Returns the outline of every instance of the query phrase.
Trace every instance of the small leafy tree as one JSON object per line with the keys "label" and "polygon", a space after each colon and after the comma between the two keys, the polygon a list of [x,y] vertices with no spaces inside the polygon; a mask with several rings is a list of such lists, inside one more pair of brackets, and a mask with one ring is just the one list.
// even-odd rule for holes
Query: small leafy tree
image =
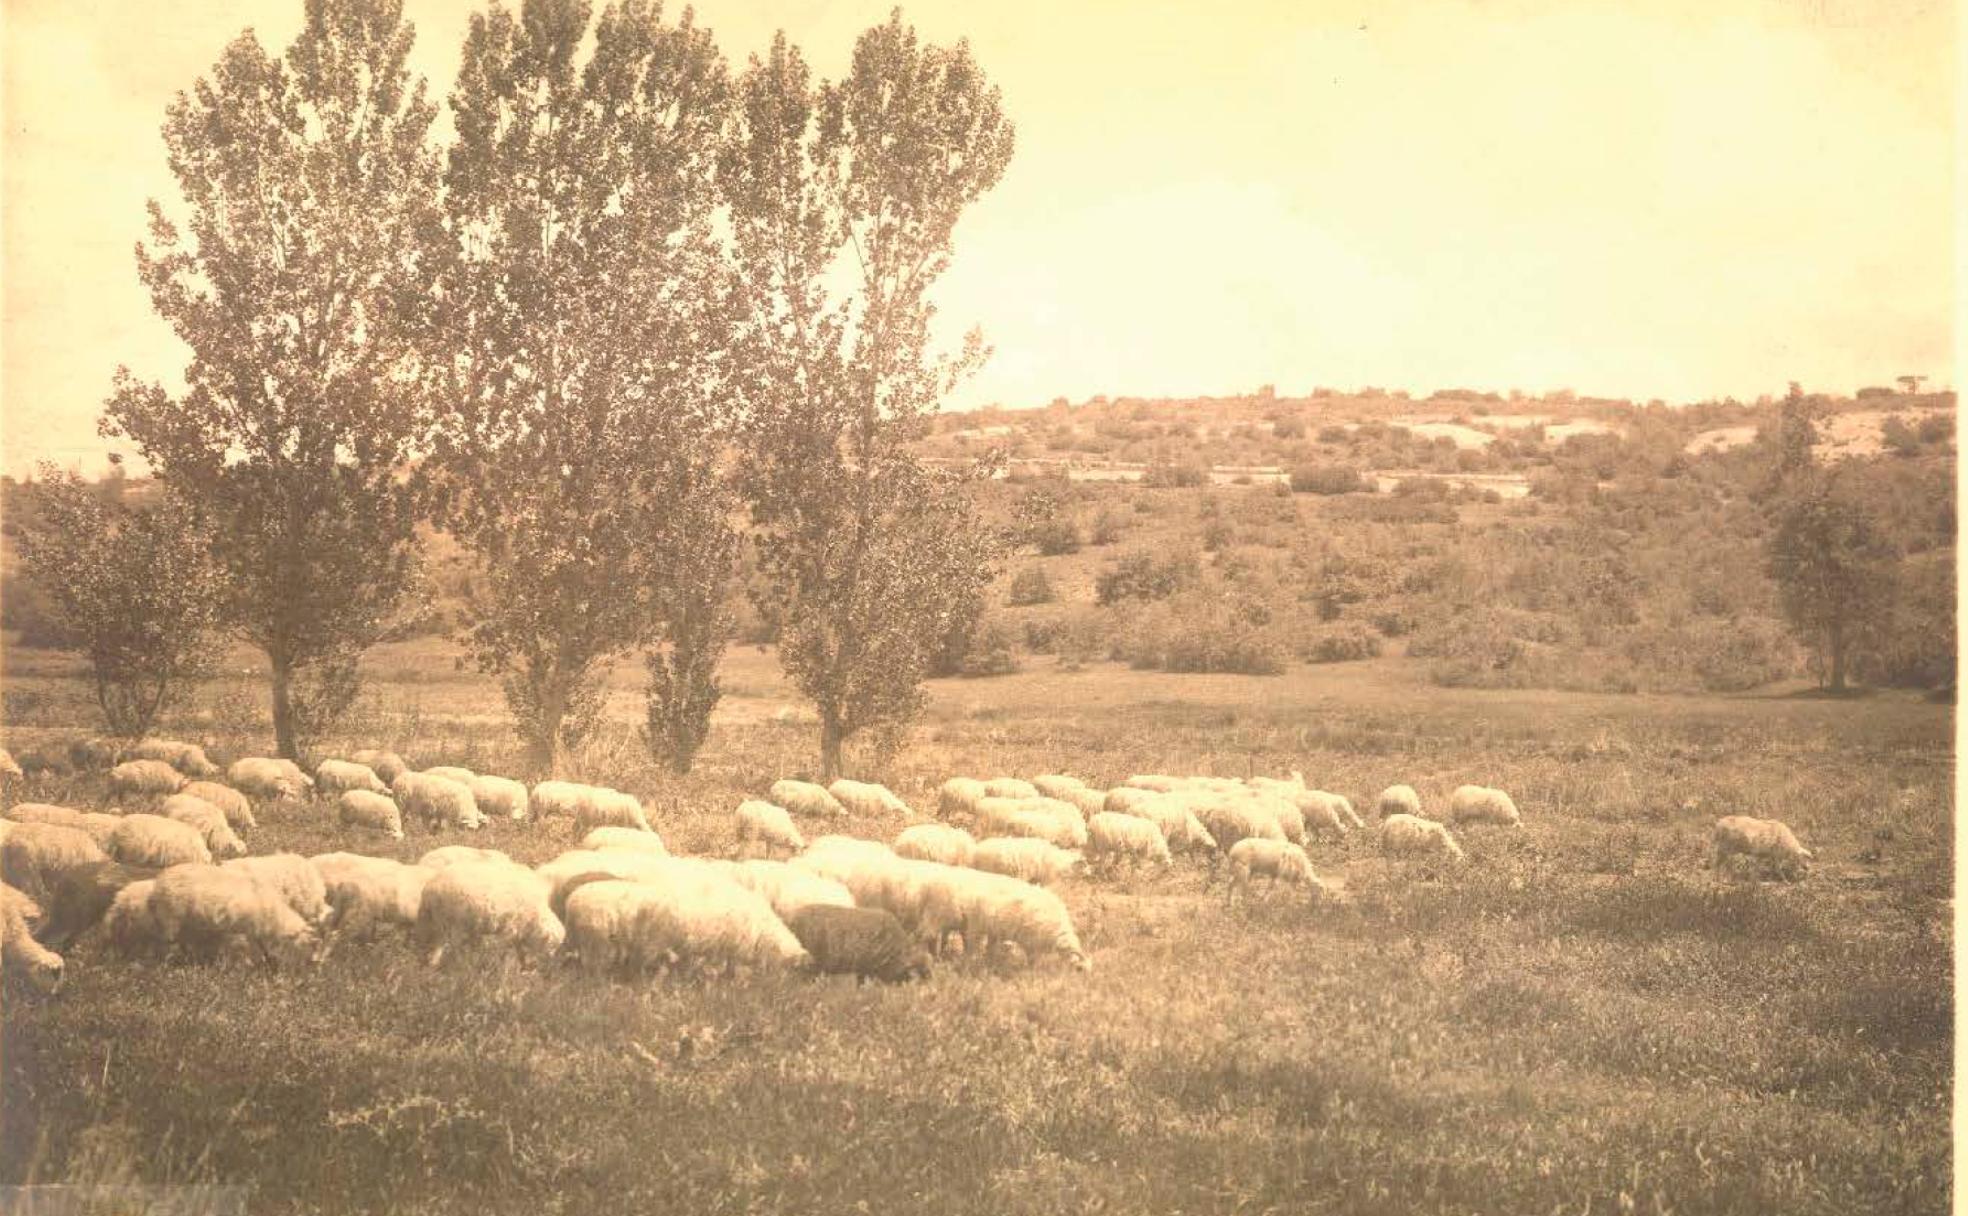
{"label": "small leafy tree", "polygon": [[290,758],[353,703],[359,655],[380,636],[411,583],[424,477],[408,463],[421,425],[406,383],[412,363],[406,323],[429,285],[415,237],[433,220],[437,168],[424,140],[435,111],[405,67],[413,36],[397,0],[306,0],[303,28],[283,59],[267,56],[249,30],[228,46],[212,73],[172,103],[164,130],[166,151],[190,220],[183,228],[153,201],[149,243],[137,249],[139,273],[155,308],[191,350],[184,393],[174,394],[120,372],[100,430],[133,440],[165,485],[211,522],[212,546],[229,592],[228,614],[270,660],[276,744]]}
{"label": "small leafy tree", "polygon": [[188,509],[169,499],[149,508],[134,507],[46,464],[34,492],[36,509],[17,537],[26,578],[43,593],[61,637],[81,650],[90,664],[97,701],[111,734],[140,737],[211,670],[223,599],[218,574],[209,561],[207,543]]}
{"label": "small leafy tree", "polygon": [[1832,692],[1845,692],[1849,659],[1861,638],[1893,601],[1899,553],[1862,508],[1821,491],[1798,499],[1782,511],[1767,546],[1768,571],[1779,588],[1784,613],[1801,640],[1815,651]]}
{"label": "small leafy tree", "polygon": [[839,772],[844,742],[865,729],[892,736],[918,712],[924,673],[953,618],[974,608],[998,543],[981,525],[966,478],[924,465],[911,448],[945,392],[982,362],[985,351],[975,333],[954,360],[931,354],[929,288],[949,264],[954,227],[966,207],[999,181],[1012,149],[1012,127],[967,46],[923,47],[898,14],[860,36],[845,80],[814,88],[802,57],[782,37],[739,80],[738,121],[721,167],[745,302],[750,312],[743,480],[760,534],[761,564],[782,615],[781,664],[819,710],[823,773]]}
{"label": "small leafy tree", "polygon": [[696,550],[690,527],[725,528],[723,519],[692,510],[692,499],[712,483],[720,436],[720,357],[728,347],[722,265],[713,228],[714,168],[729,97],[727,76],[707,33],[684,20],[668,26],[654,5],[625,0],[601,14],[585,67],[576,62],[589,32],[589,8],[578,0],[526,0],[518,16],[497,8],[472,17],[452,104],[458,131],[445,174],[447,219],[434,260],[443,267],[429,340],[444,369],[429,385],[438,413],[436,456],[451,494],[447,522],[485,570],[487,592],[474,606],[466,642],[479,669],[498,676],[535,770],[557,770],[598,721],[606,672],[625,654],[662,641],[665,620],[682,621],[681,670],[662,669],[665,705],[700,704],[708,645],[722,634],[698,609],[718,601],[726,572],[705,556],[732,552],[722,539]]}
{"label": "small leafy tree", "polygon": [[722,694],[716,670],[736,627],[729,600],[739,538],[728,525],[729,498],[713,485],[684,497],[687,514],[664,607],[668,645],[648,654],[645,740],[653,755],[679,773],[688,773],[708,734],[711,715]]}

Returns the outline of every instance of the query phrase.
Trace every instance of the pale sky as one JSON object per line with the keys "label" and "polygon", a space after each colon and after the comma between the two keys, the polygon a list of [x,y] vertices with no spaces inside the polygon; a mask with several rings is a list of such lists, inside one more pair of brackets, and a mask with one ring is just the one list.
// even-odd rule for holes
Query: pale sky
{"label": "pale sky", "polygon": [[[959,228],[956,262],[937,296],[952,337],[980,324],[997,355],[952,404],[1040,405],[1055,397],[1309,392],[1314,386],[1553,390],[1678,401],[1780,392],[1788,379],[1835,393],[1917,372],[1953,384],[1956,10],[1948,0],[1414,0],[1236,0],[938,0],[905,4],[905,16],[935,42],[967,36],[1019,129],[1008,175]],[[0,468],[18,474],[39,457],[99,469],[94,423],[117,363],[172,383],[185,357],[136,281],[132,254],[149,196],[175,198],[158,133],[167,107],[246,25],[282,51],[300,23],[299,0],[0,0],[4,23]],[[839,73],[858,30],[884,19],[892,0],[705,0],[696,11],[735,65],[784,27],[823,74]],[[418,34],[415,64],[446,95],[473,0],[405,0]]]}

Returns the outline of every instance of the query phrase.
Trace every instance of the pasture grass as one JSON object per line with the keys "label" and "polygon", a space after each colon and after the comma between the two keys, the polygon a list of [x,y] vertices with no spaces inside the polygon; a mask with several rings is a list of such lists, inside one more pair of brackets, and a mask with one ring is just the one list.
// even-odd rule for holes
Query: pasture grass
{"label": "pasture grass", "polygon": [[[1360,835],[1311,850],[1337,894],[1318,903],[1286,890],[1234,905],[1202,866],[1069,883],[1063,891],[1095,960],[1093,974],[956,959],[923,984],[895,988],[767,975],[622,983],[480,957],[428,971],[401,940],[342,946],[314,970],[125,963],[81,944],[53,1000],[8,988],[0,1030],[0,1180],[214,1182],[249,1186],[254,1212],[867,1212],[1826,1213],[1942,1211],[1950,1196],[1952,711],[1911,699],[1686,698],[1435,690],[1386,661],[1266,679],[1087,669],[938,684],[912,743],[890,760],[859,759],[922,809],[943,776],[1073,772],[1105,785],[1137,772],[1281,773],[1295,768],[1361,808],[1387,783],[1410,781],[1432,807],[1464,780],[1511,789],[1527,824],[1463,832],[1468,866],[1386,860]],[[764,654],[733,652],[726,704],[696,773],[678,780],[651,763],[634,736],[634,683],[619,683],[608,730],[576,760],[582,775],[643,794],[673,848],[722,852],[736,800],[812,767],[816,731]],[[514,772],[520,756],[489,685],[425,642],[378,658],[357,744],[394,746],[415,762]],[[1796,885],[1702,868],[1708,824],[1732,811],[1785,818],[1820,858]],[[57,655],[8,671],[9,742],[86,730],[86,694]],[[251,676],[234,673],[172,727],[235,754],[267,748]],[[463,833],[351,844],[315,806],[266,812],[254,850],[355,848],[410,859]],[[539,862],[571,844],[569,824],[495,824],[469,839]],[[7,794],[88,806],[103,795],[99,777],[72,777]],[[888,837],[897,825],[855,820],[849,831]]]}

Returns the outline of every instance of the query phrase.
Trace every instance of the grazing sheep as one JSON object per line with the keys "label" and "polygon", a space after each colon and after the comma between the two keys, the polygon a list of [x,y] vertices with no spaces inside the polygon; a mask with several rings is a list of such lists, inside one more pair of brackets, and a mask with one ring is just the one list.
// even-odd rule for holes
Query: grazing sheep
{"label": "grazing sheep", "polygon": [[1082,848],[1087,842],[1086,822],[1079,809],[1070,803],[1043,797],[1013,799],[989,797],[979,802],[976,819],[981,831],[994,834],[1031,836],[1049,841],[1063,848]]}
{"label": "grazing sheep", "polygon": [[1199,852],[1212,853],[1218,848],[1215,839],[1182,798],[1147,793],[1144,799],[1126,799],[1123,804],[1131,809],[1115,812],[1145,819],[1158,826],[1173,853]]}
{"label": "grazing sheep", "polygon": [[546,780],[538,783],[531,788],[529,801],[531,810],[539,816],[562,816],[573,817],[586,799],[591,787],[577,783],[557,780]]}
{"label": "grazing sheep", "polygon": [[121,816],[95,812],[84,812],[49,804],[21,803],[9,809],[7,814],[13,822],[42,823],[71,828],[86,832],[99,847],[105,846],[110,836],[121,821]]}
{"label": "grazing sheep", "polygon": [[1042,839],[1024,838],[991,838],[978,842],[971,865],[974,869],[1005,875],[1041,885],[1051,885],[1084,869],[1082,854],[1077,851],[1060,848]]}
{"label": "grazing sheep", "polygon": [[284,891],[266,876],[232,862],[225,866],[198,864],[174,866],[158,876],[146,902],[166,950],[187,947],[203,953],[235,940],[255,949],[266,963],[311,961],[320,943],[316,928],[293,909]]}
{"label": "grazing sheep", "polygon": [[500,850],[461,845],[449,845],[430,850],[420,857],[417,864],[435,871],[445,869],[457,864],[493,864],[520,865],[507,854]]}
{"label": "grazing sheep", "polygon": [[1043,810],[1019,810],[992,825],[1007,836],[1032,838],[1063,850],[1078,847],[1072,827]]}
{"label": "grazing sheep", "polygon": [[606,787],[593,787],[588,798],[575,814],[575,825],[577,832],[601,826],[615,826],[648,831],[654,831],[643,805],[634,795]]}
{"label": "grazing sheep", "polygon": [[728,873],[732,879],[765,898],[782,919],[788,919],[799,910],[812,906],[853,907],[855,903],[851,892],[841,883],[809,872],[786,862],[762,859],[751,859],[733,866]]}
{"label": "grazing sheep", "polygon": [[203,747],[195,744],[172,740],[149,738],[132,745],[122,756],[127,760],[156,760],[167,764],[189,777],[199,779],[217,778],[221,770],[208,757]]}
{"label": "grazing sheep", "polygon": [[568,918],[580,926],[577,942],[585,965],[599,971],[628,963],[651,964],[673,954],[679,960],[722,965],[802,966],[808,962],[808,954],[762,896],[715,869],[680,869],[661,883],[593,882],[568,897]]}
{"label": "grazing sheep", "polygon": [[262,757],[248,757],[236,761],[226,770],[226,783],[251,797],[269,800],[300,800],[313,788],[313,781],[291,760]]}
{"label": "grazing sheep", "polygon": [[940,824],[920,824],[908,828],[898,835],[891,848],[900,857],[933,862],[954,866],[970,866],[976,845],[970,832]]}
{"label": "grazing sheep", "polygon": [[311,862],[323,878],[338,935],[362,941],[374,936],[378,930],[391,925],[408,929],[415,925],[425,887],[438,872],[422,865],[409,865],[390,859],[340,852],[313,857]]}
{"label": "grazing sheep", "polygon": [[546,886],[549,908],[558,915],[562,911],[571,892],[597,876],[626,881],[655,880],[674,872],[676,868],[668,864],[675,860],[668,856],[638,850],[607,848],[598,850],[571,850],[538,867],[533,873]]}
{"label": "grazing sheep", "polygon": [[806,842],[785,809],[760,800],[744,800],[735,811],[736,834],[741,854],[748,855],[753,847],[763,848],[768,854],[781,850],[790,855],[805,849]]}
{"label": "grazing sheep", "polygon": [[[1288,842],[1301,845],[1305,843],[1308,830],[1307,818],[1294,801],[1272,795],[1249,792],[1240,795],[1241,799],[1275,819]],[[1336,835],[1344,835],[1344,825],[1337,821],[1314,820],[1310,827],[1324,828]]]}
{"label": "grazing sheep", "polygon": [[363,749],[352,752],[348,758],[351,762],[363,765],[371,769],[380,780],[388,784],[404,771],[409,771],[410,766],[397,754],[392,751],[377,749]]}
{"label": "grazing sheep", "polygon": [[178,794],[166,798],[159,808],[159,813],[168,818],[190,825],[198,831],[215,859],[244,856],[247,851],[245,843],[230,827],[222,810],[203,800],[190,795]]}
{"label": "grazing sheep", "polygon": [[393,839],[402,840],[405,835],[400,811],[396,803],[386,795],[361,789],[350,789],[341,794],[336,804],[338,821],[343,826],[379,832]]}
{"label": "grazing sheep", "polygon": [[1286,838],[1282,827],[1275,816],[1266,808],[1253,803],[1217,796],[1206,796],[1201,799],[1187,803],[1187,807],[1202,824],[1219,848],[1227,851],[1244,839],[1265,839],[1283,842]]}
{"label": "grazing sheep", "polygon": [[404,772],[397,777],[390,788],[403,815],[419,820],[430,831],[449,825],[477,831],[484,826],[484,820],[468,787],[445,778],[417,772]]}
{"label": "grazing sheep", "polygon": [[1421,817],[1421,799],[1412,786],[1398,783],[1383,790],[1377,800],[1378,813],[1384,818],[1396,815],[1407,815],[1413,817]]}
{"label": "grazing sheep", "polygon": [[1163,793],[1132,786],[1118,786],[1107,791],[1101,809],[1121,813],[1139,813],[1140,809],[1163,798]]}
{"label": "grazing sheep", "polygon": [[842,778],[829,785],[828,792],[847,810],[861,815],[911,814],[910,808],[897,796],[881,784],[860,782]]}
{"label": "grazing sheep", "polygon": [[278,892],[294,912],[311,925],[321,924],[331,917],[332,909],[328,902],[324,877],[308,858],[289,852],[241,858],[222,863],[221,869],[252,875]]}
{"label": "grazing sheep", "polygon": [[768,800],[794,814],[816,817],[843,817],[848,813],[844,805],[825,787],[813,783],[789,779],[781,779],[773,783],[768,792]]}
{"label": "grazing sheep", "polygon": [[1380,830],[1380,846],[1384,852],[1403,854],[1443,854],[1458,862],[1466,860],[1465,855],[1447,827],[1440,823],[1404,813],[1396,813],[1383,820]]}
{"label": "grazing sheep", "polygon": [[1000,777],[984,782],[986,796],[997,798],[1023,799],[1040,797],[1040,791],[1034,784],[1018,778]]}
{"label": "grazing sheep", "polygon": [[657,904],[661,897],[653,887],[637,882],[597,876],[570,892],[563,909],[566,948],[578,957],[583,968],[594,976],[657,967],[668,959],[666,947],[646,949],[641,929],[645,909]]}
{"label": "grazing sheep", "polygon": [[24,776],[65,776],[72,772],[76,765],[69,752],[53,744],[41,747],[33,747],[21,751],[15,758]]}
{"label": "grazing sheep", "polygon": [[977,779],[964,777],[952,777],[942,783],[938,792],[939,811],[945,816],[968,816],[975,813],[976,804],[988,795],[986,783]]}
{"label": "grazing sheep", "polygon": [[[1301,827],[1301,836],[1292,843],[1305,844],[1305,837],[1313,836],[1337,838],[1344,837],[1354,826],[1345,816],[1338,801],[1320,797],[1306,796],[1294,803],[1280,802],[1274,805],[1289,806],[1291,813],[1298,816]],[[1292,839],[1291,829],[1287,824],[1287,838]]]}
{"label": "grazing sheep", "polygon": [[79,828],[51,823],[26,822],[13,825],[0,842],[0,879],[30,896],[38,898],[49,892],[64,872],[105,861],[105,853],[88,834]]}
{"label": "grazing sheep", "polygon": [[1229,851],[1230,874],[1229,897],[1233,898],[1240,891],[1248,891],[1254,877],[1263,876],[1268,879],[1268,886],[1274,888],[1279,881],[1307,887],[1315,897],[1323,893],[1326,887],[1316,874],[1303,848],[1290,842],[1252,838],[1238,841]]}
{"label": "grazing sheep", "polygon": [[361,791],[379,795],[387,792],[388,788],[378,774],[367,766],[356,762],[330,759],[317,764],[314,776],[317,793],[323,796],[332,796],[351,791]]}
{"label": "grazing sheep", "polygon": [[22,778],[25,774],[21,767],[7,749],[0,747],[0,777],[13,778]]}
{"label": "grazing sheep", "polygon": [[439,765],[426,768],[420,771],[469,787],[478,775],[471,770],[460,766]]}
{"label": "grazing sheep", "polygon": [[473,779],[468,785],[481,812],[513,821],[522,821],[528,818],[530,803],[527,787],[519,781],[503,777],[482,775]]}
{"label": "grazing sheep", "polygon": [[926,977],[930,969],[931,956],[888,910],[817,905],[804,908],[785,918],[788,928],[813,960],[816,971],[829,974],[849,974],[894,983]]}
{"label": "grazing sheep", "polygon": [[225,815],[229,824],[236,830],[250,829],[258,826],[249,799],[240,791],[219,783],[210,781],[195,781],[186,785],[180,792],[199,798],[220,808]]}
{"label": "grazing sheep", "polygon": [[1449,820],[1454,823],[1483,822],[1521,827],[1521,817],[1510,795],[1501,789],[1466,784],[1456,788],[1450,797]]}
{"label": "grazing sheep", "polygon": [[28,895],[13,887],[0,884],[0,969],[25,974],[36,987],[45,992],[52,992],[59,987],[63,976],[64,962],[60,956],[36,940],[30,928],[31,922],[40,921],[41,909]]}
{"label": "grazing sheep", "polygon": [[1087,783],[1078,777],[1061,774],[1048,774],[1033,777],[1030,783],[1038,795],[1065,800],[1068,792],[1081,791],[1088,789]]}
{"label": "grazing sheep", "polygon": [[1185,783],[1184,779],[1160,774],[1137,774],[1129,777],[1123,782],[1123,786],[1160,793],[1172,792],[1184,787]]}
{"label": "grazing sheep", "polygon": [[1170,849],[1162,830],[1157,824],[1144,818],[1113,812],[1103,812],[1093,815],[1090,823],[1089,858],[1105,863],[1157,862],[1165,867],[1172,864]]}
{"label": "grazing sheep", "polygon": [[614,849],[645,852],[658,856],[668,856],[669,852],[662,838],[655,831],[613,826],[602,826],[592,830],[582,839],[579,848],[583,850],[595,850]]}
{"label": "grazing sheep", "polygon": [[154,868],[126,866],[111,860],[64,871],[56,880],[44,903],[49,912],[37,931],[37,936],[44,944],[57,951],[65,949],[102,921],[118,893],[133,883],[155,878],[160,871]]}
{"label": "grazing sheep", "polygon": [[1790,881],[1800,880],[1807,873],[1814,854],[1802,845],[1788,825],[1781,821],[1747,816],[1729,816],[1717,820],[1712,833],[1712,843],[1708,863],[1710,867],[1720,866],[1731,856],[1747,856],[1763,867]]}
{"label": "grazing sheep", "polygon": [[548,905],[549,885],[536,874],[512,863],[468,862],[440,870],[424,887],[415,928],[417,946],[427,954],[429,966],[437,967],[450,949],[491,941],[510,948],[522,958],[545,959],[558,950],[565,938],[564,924]]}
{"label": "grazing sheep", "polygon": [[1059,790],[1053,797],[1060,802],[1073,806],[1084,818],[1105,811],[1108,791],[1089,788]]}
{"label": "grazing sheep", "polygon": [[157,760],[134,760],[117,765],[109,775],[110,796],[116,801],[175,793],[188,783],[188,777],[168,764]]}
{"label": "grazing sheep", "polygon": [[1010,877],[974,871],[955,871],[959,877],[931,886],[925,918],[940,934],[945,927],[959,927],[967,954],[986,955],[993,943],[1007,942],[1018,946],[1032,965],[1049,955],[1058,954],[1077,970],[1091,971],[1092,965],[1078,938],[1070,916],[1057,894]]}
{"label": "grazing sheep", "polygon": [[161,815],[135,814],[123,817],[105,847],[109,855],[128,865],[162,868],[179,864],[198,863],[211,864],[213,858],[201,832],[195,827]]}
{"label": "grazing sheep", "polygon": [[1306,810],[1308,817],[1312,812],[1311,807],[1315,802],[1322,804],[1340,817],[1351,829],[1361,829],[1365,826],[1364,822],[1355,810],[1350,800],[1341,795],[1321,790],[1309,790],[1300,796],[1300,806]]}
{"label": "grazing sheep", "polygon": [[114,895],[102,919],[103,935],[113,950],[127,957],[159,952],[163,945],[161,931],[151,910],[150,899],[156,887],[155,879],[142,879],[125,886]]}

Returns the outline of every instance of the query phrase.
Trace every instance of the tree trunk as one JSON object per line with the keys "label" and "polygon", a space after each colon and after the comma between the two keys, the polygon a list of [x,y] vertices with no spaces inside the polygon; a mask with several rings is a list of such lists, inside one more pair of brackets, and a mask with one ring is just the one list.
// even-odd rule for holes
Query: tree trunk
{"label": "tree trunk", "polygon": [[562,681],[554,675],[537,684],[537,719],[532,725],[529,743],[529,761],[534,769],[553,779],[564,776],[567,758],[562,740],[562,723],[566,715],[567,698]]}
{"label": "tree trunk", "polygon": [[822,760],[822,784],[831,784],[840,774],[843,737],[837,712],[823,704],[820,708]]}
{"label": "tree trunk", "polygon": [[1846,649],[1844,636],[1842,628],[1835,626],[1830,629],[1828,640],[1831,666],[1830,691],[1835,694],[1846,692]]}
{"label": "tree trunk", "polygon": [[295,734],[295,723],[291,692],[293,666],[291,658],[283,653],[269,652],[272,674],[273,721],[276,738],[276,756],[298,761],[299,756]]}

